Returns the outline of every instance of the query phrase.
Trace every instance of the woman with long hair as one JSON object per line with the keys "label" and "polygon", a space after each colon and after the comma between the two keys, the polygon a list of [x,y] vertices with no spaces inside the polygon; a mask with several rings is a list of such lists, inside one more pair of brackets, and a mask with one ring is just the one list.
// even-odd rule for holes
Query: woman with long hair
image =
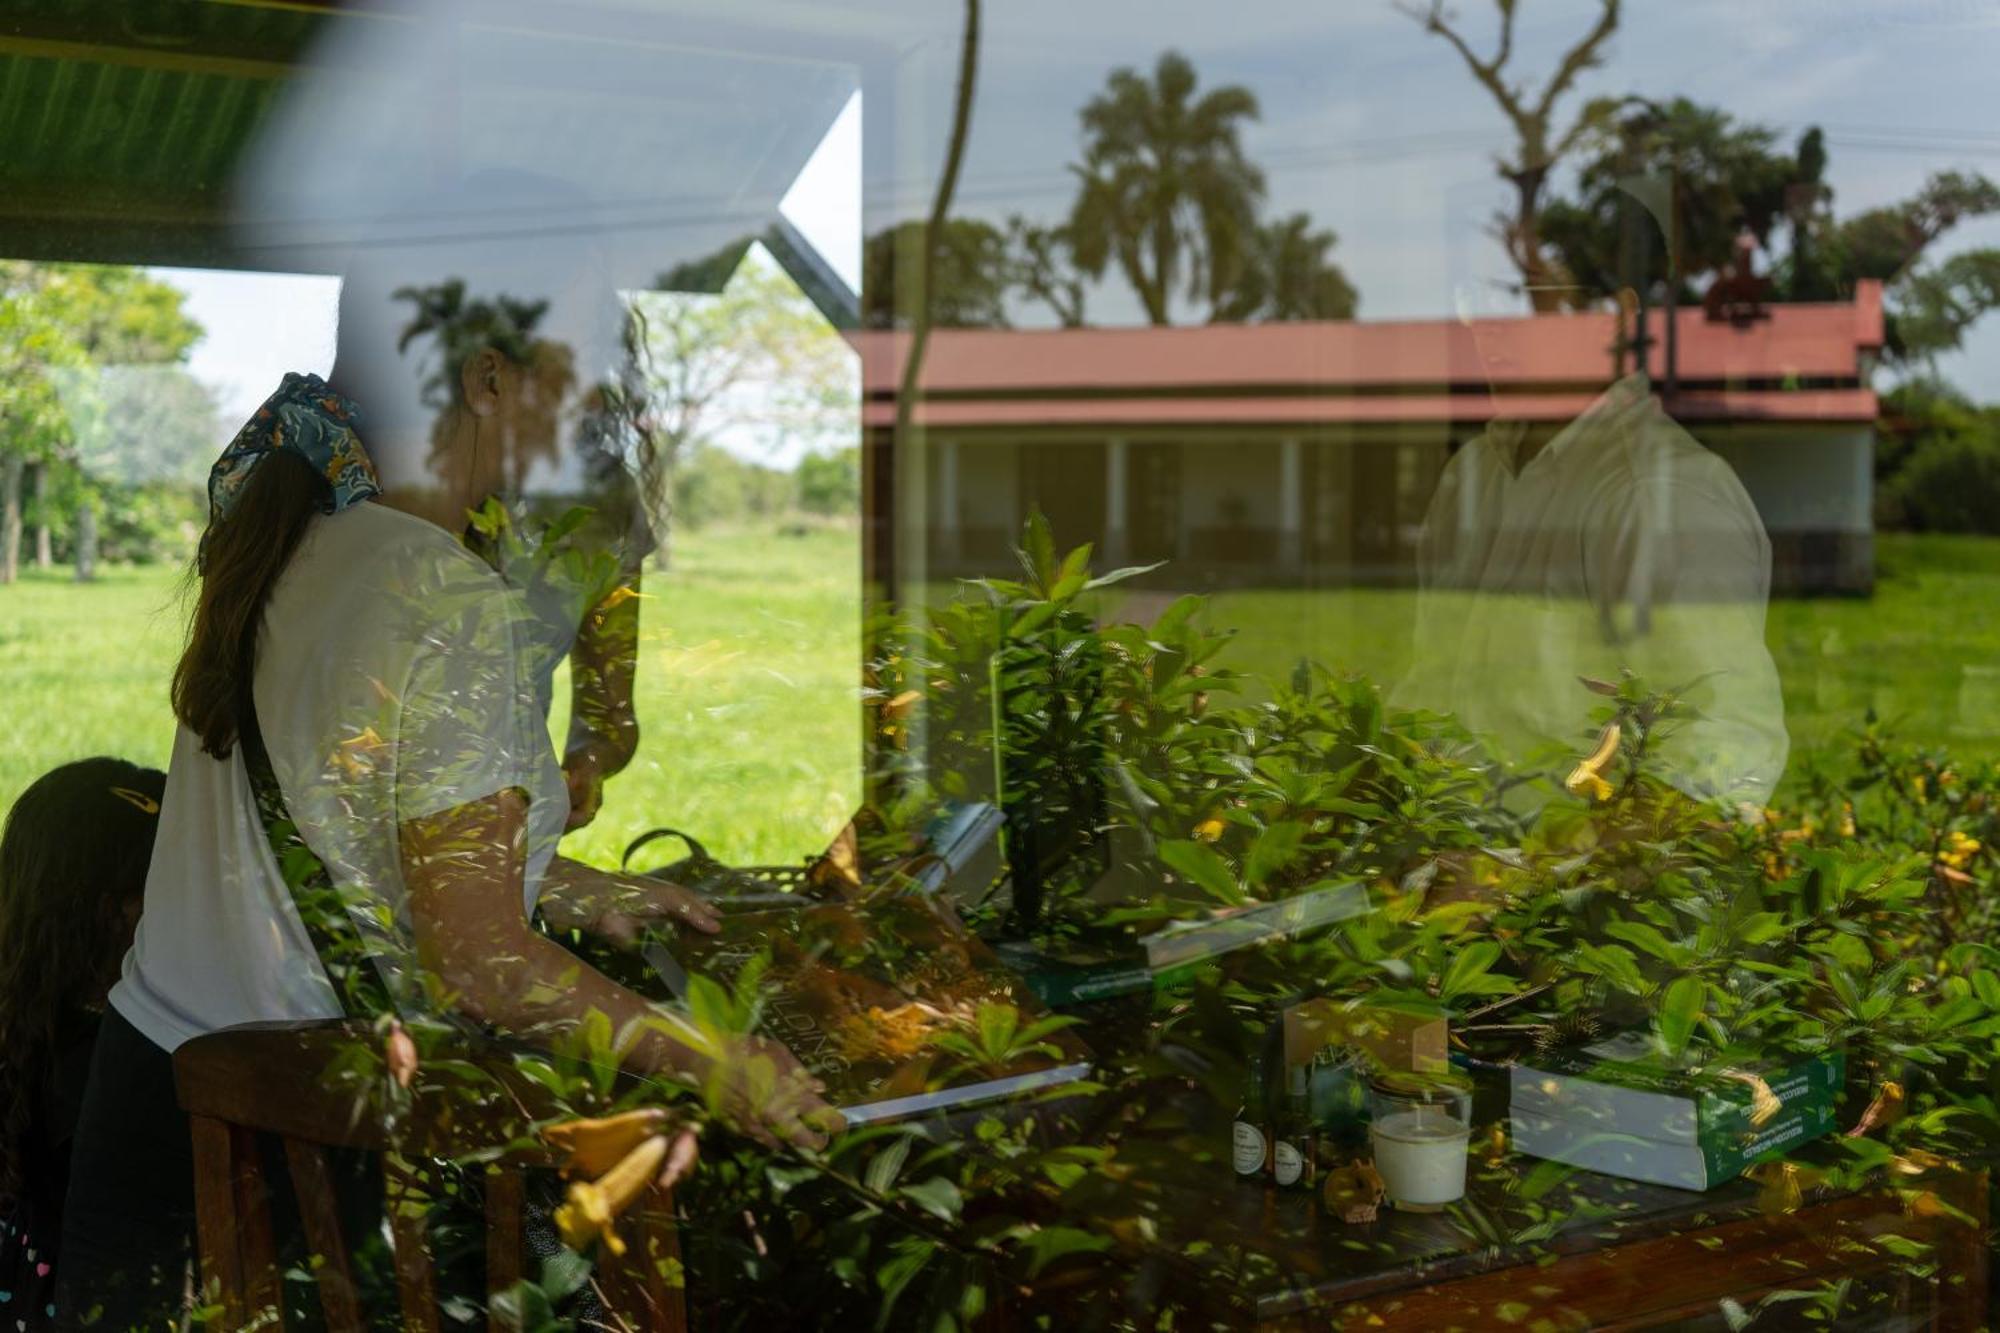
{"label": "woman with long hair", "polygon": [[9,811],[0,841],[0,1283],[9,1311],[32,1326],[52,1315],[53,1282],[74,1131],[98,1026],[138,918],[166,774],[115,758],[97,757],[63,765],[31,783]]}
{"label": "woman with long hair", "polygon": [[[554,855],[571,806],[542,712],[553,665],[536,607],[461,540],[474,516],[589,412],[609,347],[604,286],[540,251],[520,256],[459,244],[390,261],[370,253],[345,278],[333,376],[289,375],[215,463],[189,639],[171,684],[177,735],[138,935],[112,995],[85,1098],[64,1232],[64,1318],[123,1328],[171,1313],[180,1292],[192,1203],[188,1129],[174,1106],[170,1052],[190,1038],[242,1023],[422,1011],[533,1040],[548,1040],[601,1013],[624,1035],[619,1057],[633,1073],[705,1085],[728,1121],[758,1140],[814,1142],[830,1118],[813,1080],[782,1046],[752,1037],[718,1043],[588,967],[533,923],[627,937],[647,919],[713,931],[717,922],[698,898],[672,886],[605,875]],[[482,314],[450,321],[441,340],[421,312],[427,293],[453,284]],[[498,208],[475,188],[450,201],[460,211]]]}

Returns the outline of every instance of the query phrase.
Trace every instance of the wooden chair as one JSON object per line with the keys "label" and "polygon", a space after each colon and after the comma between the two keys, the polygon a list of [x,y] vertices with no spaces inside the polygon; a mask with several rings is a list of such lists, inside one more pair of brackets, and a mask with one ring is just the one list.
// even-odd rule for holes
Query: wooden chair
{"label": "wooden chair", "polygon": [[[540,1147],[522,1147],[534,1122],[556,1113],[540,1086],[513,1074],[504,1060],[486,1062],[496,1092],[478,1103],[418,1089],[392,1125],[356,1113],[351,1100],[330,1090],[326,1075],[340,1052],[377,1039],[367,1026],[336,1020],[323,1023],[250,1025],[197,1038],[176,1050],[174,1064],[180,1102],[190,1117],[195,1170],[199,1275],[205,1301],[222,1305],[221,1329],[284,1328],[280,1266],[260,1134],[278,1136],[311,1255],[327,1327],[334,1333],[364,1328],[347,1236],[343,1236],[328,1149],[357,1149],[379,1155],[403,1326],[418,1333],[436,1333],[440,1311],[428,1231],[429,1195],[425,1162],[518,1144],[489,1166],[484,1188],[486,1280],[489,1298],[526,1277],[523,1244],[526,1170],[555,1167],[555,1157]],[[671,1198],[657,1198],[620,1224],[629,1246],[626,1260],[594,1275],[607,1308],[632,1329],[684,1333],[686,1316]],[[488,1326],[496,1331],[508,1325],[494,1313]]]}

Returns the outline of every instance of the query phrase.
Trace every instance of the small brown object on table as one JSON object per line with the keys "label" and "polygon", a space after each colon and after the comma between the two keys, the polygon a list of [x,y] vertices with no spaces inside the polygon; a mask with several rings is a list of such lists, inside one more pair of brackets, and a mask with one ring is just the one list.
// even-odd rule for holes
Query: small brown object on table
{"label": "small brown object on table", "polygon": [[[545,1088],[515,1073],[504,1057],[481,1062],[478,1051],[453,1053],[484,1065],[495,1094],[478,1102],[427,1091],[420,1080],[392,1126],[373,1116],[355,1116],[352,1099],[329,1090],[327,1072],[342,1054],[380,1040],[368,1025],[336,1020],[318,1023],[249,1025],[194,1039],[175,1051],[174,1065],[181,1106],[188,1112],[194,1150],[199,1278],[204,1295],[222,1306],[221,1329],[282,1329],[281,1278],[260,1134],[280,1138],[316,1274],[327,1329],[334,1333],[365,1328],[328,1160],[330,1148],[379,1153],[403,1326],[422,1333],[440,1328],[427,1222],[431,1196],[425,1163],[528,1141],[533,1124],[557,1114]],[[600,1252],[598,1274],[607,1302],[630,1327],[652,1333],[684,1333],[687,1323],[671,1197],[656,1197],[621,1224],[633,1241],[623,1262],[609,1263]],[[540,1145],[512,1150],[491,1164],[485,1181],[486,1283],[489,1295],[509,1289],[524,1276],[525,1171],[560,1166],[556,1152]],[[488,1327],[505,1327],[495,1314]]]}

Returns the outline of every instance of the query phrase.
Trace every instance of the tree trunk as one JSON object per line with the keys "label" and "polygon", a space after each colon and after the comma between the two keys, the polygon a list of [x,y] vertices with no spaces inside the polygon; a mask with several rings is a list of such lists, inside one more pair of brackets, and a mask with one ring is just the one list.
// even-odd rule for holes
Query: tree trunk
{"label": "tree trunk", "polygon": [[93,498],[86,497],[78,506],[75,539],[75,577],[78,582],[87,582],[94,579],[97,560],[97,517]]}
{"label": "tree trunk", "polygon": [[1533,310],[1539,314],[1560,312],[1565,306],[1565,293],[1556,289],[1539,230],[1539,198],[1548,177],[1548,168],[1536,166],[1506,173],[1516,191],[1516,213],[1509,230],[1516,265]]}
{"label": "tree trunk", "polygon": [[33,493],[35,502],[35,567],[46,571],[53,567],[52,530],[48,522],[48,483],[50,466],[46,461],[36,464]]}
{"label": "tree trunk", "polygon": [[651,476],[642,478],[642,486],[649,492],[644,500],[653,541],[653,561],[656,571],[667,572],[672,570],[672,541],[674,484],[682,450],[682,440],[670,437],[660,442]]}
{"label": "tree trunk", "polygon": [[20,547],[22,536],[22,488],[24,460],[18,453],[8,453],[0,462],[0,584],[12,584],[18,579]]}

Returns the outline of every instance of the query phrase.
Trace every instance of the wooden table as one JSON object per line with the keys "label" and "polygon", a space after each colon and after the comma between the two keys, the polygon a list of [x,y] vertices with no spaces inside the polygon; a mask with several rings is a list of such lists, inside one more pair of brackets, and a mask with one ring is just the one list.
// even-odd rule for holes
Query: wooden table
{"label": "wooden table", "polygon": [[[1987,1176],[1982,1171],[1936,1173],[1920,1182],[1973,1220],[1970,1225],[1948,1214],[1914,1216],[1892,1189],[1807,1197],[1796,1211],[1768,1213],[1758,1205],[1758,1186],[1744,1180],[1701,1194],[1575,1172],[1543,1197],[1553,1216],[1537,1226],[1517,1188],[1536,1160],[1511,1156],[1476,1173],[1466,1203],[1439,1215],[1388,1210],[1370,1225],[1344,1225],[1303,1194],[1232,1181],[1210,1205],[1202,1230],[1239,1237],[1238,1303],[1244,1325],[1280,1329],[1455,1330],[1656,1328],[1684,1323],[1727,1328],[1720,1304],[1726,1297],[1751,1310],[1767,1294],[1853,1278],[1885,1285],[1913,1319],[1893,1326],[1970,1332],[1987,1327]],[[1892,1235],[1935,1247],[1936,1276],[1911,1276],[1922,1264],[1900,1261],[1880,1243]],[[1758,1321],[1758,1332],[1781,1325],[1774,1314]]]}

